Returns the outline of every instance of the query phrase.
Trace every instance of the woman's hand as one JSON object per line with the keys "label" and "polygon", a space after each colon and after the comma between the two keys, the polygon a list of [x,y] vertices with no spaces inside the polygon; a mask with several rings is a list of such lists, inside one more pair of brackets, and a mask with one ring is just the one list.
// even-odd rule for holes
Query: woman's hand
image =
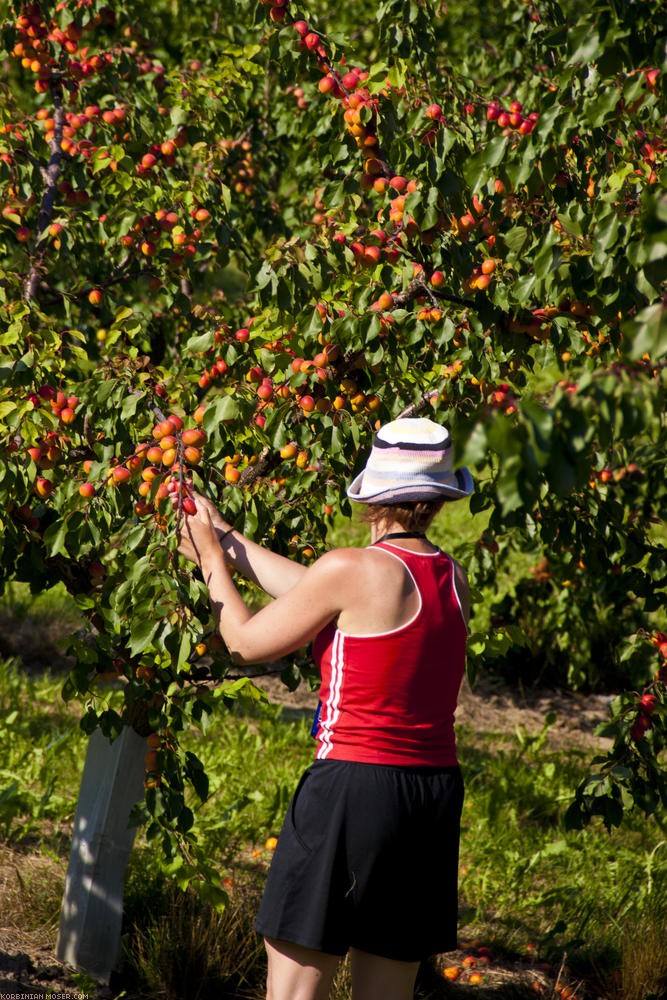
{"label": "woman's hand", "polygon": [[[212,501],[193,490],[191,486],[191,479],[183,481],[183,498],[188,497],[195,501],[198,513],[207,510],[211,521],[218,536],[219,537],[231,530],[231,526],[224,519]],[[172,505],[175,511],[178,507],[179,497],[179,484],[178,480],[172,479],[169,484],[168,488]]]}
{"label": "woman's hand", "polygon": [[218,534],[211,518],[208,508],[200,504],[198,496],[196,500],[197,512],[193,515],[183,514],[178,533],[178,543],[179,553],[189,560],[196,563],[202,568],[213,553],[220,553]]}
{"label": "woman's hand", "polygon": [[196,503],[198,514],[207,512],[214,529],[218,537],[226,533],[232,529],[231,525],[225,521],[213,502],[206,497],[190,490],[190,496],[192,496]]}

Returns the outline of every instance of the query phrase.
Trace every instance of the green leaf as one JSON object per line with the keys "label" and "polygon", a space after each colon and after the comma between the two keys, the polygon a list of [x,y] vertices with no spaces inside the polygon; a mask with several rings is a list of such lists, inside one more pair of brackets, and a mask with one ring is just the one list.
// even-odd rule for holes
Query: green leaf
{"label": "green leaf", "polygon": [[203,352],[213,345],[214,341],[214,331],[211,330],[197,336],[193,337],[187,342],[186,349],[189,352],[196,353]]}
{"label": "green leaf", "polygon": [[50,556],[61,555],[68,555],[65,545],[65,541],[68,527],[66,520],[59,520],[50,525],[44,533],[44,541]]}
{"label": "green leaf", "polygon": [[504,136],[495,136],[486,146],[481,155],[483,164],[491,168],[495,168],[503,161],[508,145],[508,139]]}
{"label": "green leaf", "polygon": [[507,233],[503,234],[502,239],[505,244],[514,254],[518,254],[523,247],[528,237],[528,230],[524,227],[515,225]]}
{"label": "green leaf", "polygon": [[635,359],[648,354],[652,360],[657,361],[667,353],[667,308],[661,303],[656,303],[641,311],[635,319],[626,322],[623,326],[623,332],[626,339],[624,346],[629,357]]}
{"label": "green leaf", "polygon": [[238,417],[240,412],[238,405],[232,395],[225,395],[217,398],[212,406],[208,406],[204,415],[203,425],[206,430],[210,432],[217,428],[220,423],[231,421]]}
{"label": "green leaf", "polygon": [[131,628],[129,647],[131,655],[135,656],[142,652],[149,646],[161,623],[150,618],[144,618],[133,621]]}
{"label": "green leaf", "polygon": [[123,400],[121,411],[121,418],[124,420],[128,420],[135,415],[140,402],[144,402],[147,396],[143,393],[129,393]]}

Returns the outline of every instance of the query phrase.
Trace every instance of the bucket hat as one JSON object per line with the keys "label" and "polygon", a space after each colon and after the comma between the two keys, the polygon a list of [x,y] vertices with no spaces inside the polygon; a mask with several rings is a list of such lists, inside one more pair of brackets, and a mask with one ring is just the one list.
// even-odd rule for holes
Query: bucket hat
{"label": "bucket hat", "polygon": [[364,470],[357,475],[347,490],[347,497],[361,503],[391,503],[395,502],[463,498],[469,496],[473,489],[472,476],[467,468],[452,470],[453,446],[449,432],[446,428],[427,418],[400,418],[381,427],[377,434]]}

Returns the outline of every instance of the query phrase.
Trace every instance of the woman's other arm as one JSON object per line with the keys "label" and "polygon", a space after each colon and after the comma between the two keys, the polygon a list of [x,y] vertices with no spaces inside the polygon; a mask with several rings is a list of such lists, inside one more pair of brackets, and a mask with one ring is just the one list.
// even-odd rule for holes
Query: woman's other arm
{"label": "woman's other arm", "polygon": [[236,570],[271,596],[278,597],[292,589],[301,579],[307,569],[303,564],[273,552],[269,549],[257,544],[232,527],[222,516],[212,502],[207,498],[195,493],[194,497],[199,511],[207,512],[214,528],[224,557]]}

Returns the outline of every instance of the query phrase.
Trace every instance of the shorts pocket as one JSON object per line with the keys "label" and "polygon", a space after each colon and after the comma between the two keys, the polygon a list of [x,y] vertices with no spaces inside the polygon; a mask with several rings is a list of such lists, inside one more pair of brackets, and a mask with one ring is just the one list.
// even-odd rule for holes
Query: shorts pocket
{"label": "shorts pocket", "polygon": [[293,795],[287,815],[288,815],[294,838],[309,855],[321,845],[325,836],[331,807],[325,776],[318,769],[312,767],[304,772]]}

